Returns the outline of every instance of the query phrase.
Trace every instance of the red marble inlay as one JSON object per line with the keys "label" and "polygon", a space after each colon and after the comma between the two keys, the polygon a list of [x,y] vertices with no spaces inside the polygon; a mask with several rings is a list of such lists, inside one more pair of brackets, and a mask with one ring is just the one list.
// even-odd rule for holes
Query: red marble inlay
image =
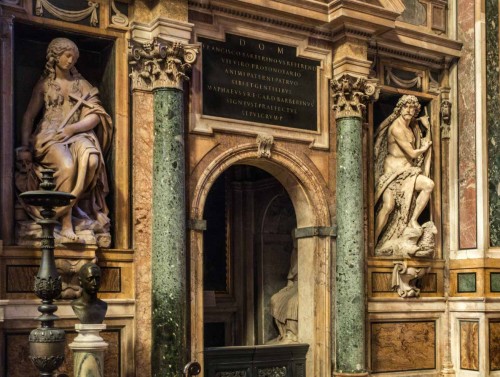
{"label": "red marble inlay", "polygon": [[474,38],[474,29],[475,7],[474,0],[458,0],[458,39],[463,42],[462,56],[458,64],[458,124],[459,146],[458,144],[459,192],[459,248],[464,249],[476,248],[477,243],[476,176],[475,119],[476,113],[475,108],[476,104],[475,97],[475,68],[474,55],[475,51]]}

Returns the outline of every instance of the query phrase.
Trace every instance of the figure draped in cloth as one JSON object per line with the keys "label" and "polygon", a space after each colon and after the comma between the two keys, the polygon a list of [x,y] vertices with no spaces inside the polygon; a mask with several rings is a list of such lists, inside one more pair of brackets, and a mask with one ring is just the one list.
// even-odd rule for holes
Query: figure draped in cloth
{"label": "figure draped in cloth", "polygon": [[[64,38],[55,38],[49,45],[47,51],[47,60],[43,74],[35,86],[27,109],[23,117],[21,135],[21,145],[17,150],[17,159],[25,167],[29,167],[21,189],[17,178],[15,183],[21,191],[38,189],[42,169],[52,169],[56,171],[55,176],[56,190],[71,193],[76,197],[69,206],[57,208],[57,216],[63,225],[59,234],[69,242],[82,242],[75,231],[75,221],[81,228],[98,232],[109,232],[108,208],[105,202],[105,197],[109,191],[103,154],[109,150],[112,134],[112,123],[110,117],[103,108],[98,97],[98,90],[83,78],[74,67],[79,55],[79,50],[73,42]],[[24,206],[32,218],[40,218],[37,208]],[[43,107],[43,116],[33,132],[34,120]]]}
{"label": "figure draped in cloth", "polygon": [[434,250],[434,235],[436,231],[434,224],[430,221],[422,225],[418,224],[418,219],[428,203],[435,184],[429,177],[431,158],[431,128],[428,117],[424,116],[418,119],[424,127],[422,131],[415,118],[420,113],[420,105],[417,98],[411,95],[404,95],[399,100],[393,112],[380,126],[375,136],[375,226],[375,254],[381,256],[431,256]]}

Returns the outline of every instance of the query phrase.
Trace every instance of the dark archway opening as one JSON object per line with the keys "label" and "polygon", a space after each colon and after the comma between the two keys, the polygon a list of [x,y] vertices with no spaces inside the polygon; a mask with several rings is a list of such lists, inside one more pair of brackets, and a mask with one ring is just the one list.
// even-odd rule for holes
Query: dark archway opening
{"label": "dark archway opening", "polygon": [[297,226],[295,210],[288,194],[282,184],[275,178],[264,170],[248,165],[234,165],[221,174],[214,183],[207,197],[204,211],[207,227],[203,237],[204,273],[204,347],[256,345],[264,344],[278,336],[278,331],[269,309],[270,297],[286,285],[293,245],[292,232]]}

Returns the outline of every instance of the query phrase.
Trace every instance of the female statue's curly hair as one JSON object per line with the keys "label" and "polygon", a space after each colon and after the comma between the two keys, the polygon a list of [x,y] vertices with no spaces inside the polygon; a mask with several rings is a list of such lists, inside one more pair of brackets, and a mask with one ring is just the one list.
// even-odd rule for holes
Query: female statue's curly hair
{"label": "female statue's curly hair", "polygon": [[[55,78],[55,66],[59,58],[64,52],[70,50],[74,52],[75,58],[75,64],[79,57],[79,52],[78,48],[75,43],[70,40],[66,38],[54,38],[50,43],[47,49],[46,57],[47,61],[44,70],[42,74],[42,78],[48,78],[52,80]],[[80,75],[75,67],[73,66],[70,72],[73,77],[79,77]]]}

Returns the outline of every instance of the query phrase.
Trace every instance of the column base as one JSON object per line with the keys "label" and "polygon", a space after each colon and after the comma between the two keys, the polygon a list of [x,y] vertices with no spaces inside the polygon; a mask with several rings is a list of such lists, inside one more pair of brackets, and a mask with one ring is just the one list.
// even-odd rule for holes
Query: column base
{"label": "column base", "polygon": [[369,372],[351,372],[353,373],[345,372],[335,372],[333,373],[334,377],[367,377],[370,375]]}
{"label": "column base", "polygon": [[443,368],[440,373],[440,376],[443,377],[449,377],[456,376],[456,374],[453,368],[449,369],[450,368]]}

